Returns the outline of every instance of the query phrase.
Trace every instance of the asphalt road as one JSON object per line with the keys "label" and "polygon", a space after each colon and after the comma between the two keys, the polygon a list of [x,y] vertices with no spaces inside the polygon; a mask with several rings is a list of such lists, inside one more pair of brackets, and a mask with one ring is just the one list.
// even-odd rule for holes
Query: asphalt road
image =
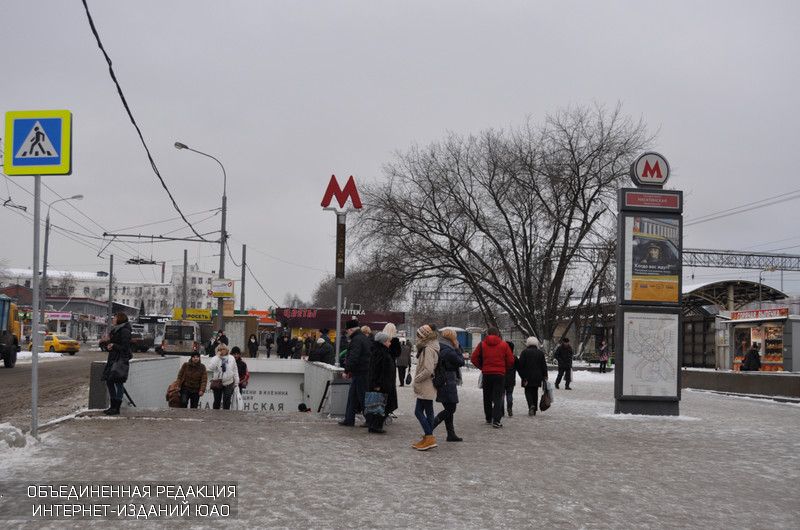
{"label": "asphalt road", "polygon": [[[105,360],[107,353],[98,351],[82,351],[73,356],[65,356],[60,358],[40,360],[38,364],[39,390],[39,407],[40,423],[72,412],[78,408],[87,406],[90,366],[93,361]],[[9,422],[21,428],[30,427],[31,381],[32,363],[19,361],[13,369],[0,368],[0,423]]]}

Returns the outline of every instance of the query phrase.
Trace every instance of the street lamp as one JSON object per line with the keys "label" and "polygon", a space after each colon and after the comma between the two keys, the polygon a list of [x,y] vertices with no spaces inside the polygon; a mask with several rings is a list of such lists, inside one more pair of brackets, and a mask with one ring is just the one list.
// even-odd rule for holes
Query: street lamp
{"label": "street lamp", "polygon": [[776,266],[771,266],[763,269],[759,271],[759,293],[758,291],[759,298],[758,303],[759,301],[759,309],[762,309],[762,294],[763,272],[773,272],[776,270]]}
{"label": "street lamp", "polygon": [[81,194],[77,194],[70,197],[57,199],[48,204],[46,219],[45,232],[44,251],[42,277],[42,284],[40,294],[40,304],[41,310],[39,314],[40,318],[40,324],[45,324],[45,308],[47,289],[47,278],[48,254],[50,227],[50,211],[52,206],[56,203],[71,200],[81,200],[85,197]]}
{"label": "street lamp", "polygon": [[[220,252],[219,278],[224,280],[225,256],[225,246],[227,237],[226,228],[226,218],[227,198],[226,194],[227,184],[227,178],[225,168],[219,159],[209,154],[189,147],[185,144],[176,141],[174,145],[177,150],[188,150],[212,159],[218,163],[222,169],[224,182],[223,183],[222,210],[221,221]],[[218,329],[224,329],[223,312],[224,302],[222,298],[218,298]]]}

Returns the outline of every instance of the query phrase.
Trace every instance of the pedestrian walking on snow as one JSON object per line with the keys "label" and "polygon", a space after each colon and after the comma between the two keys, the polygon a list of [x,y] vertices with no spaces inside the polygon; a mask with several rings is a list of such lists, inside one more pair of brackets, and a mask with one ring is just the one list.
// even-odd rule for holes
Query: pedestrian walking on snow
{"label": "pedestrian walking on snow", "polygon": [[571,390],[570,385],[572,381],[572,373],[573,351],[571,346],[567,337],[563,337],[560,344],[554,353],[554,357],[558,365],[558,374],[555,383],[555,387],[558,388],[563,376],[565,382],[565,389]]}
{"label": "pedestrian walking on snow", "polygon": [[526,400],[528,407],[528,415],[536,415],[538,408],[538,390],[544,380],[548,379],[548,371],[544,353],[539,349],[540,343],[536,337],[528,337],[526,341],[526,348],[521,353],[517,362],[517,372],[519,373],[525,393]]}
{"label": "pedestrian walking on snow", "polygon": [[354,427],[356,413],[363,411],[365,394],[368,382],[370,360],[372,347],[369,338],[363,334],[358,321],[354,319],[346,323],[346,331],[349,337],[349,343],[345,363],[345,377],[350,378],[351,382],[346,408],[345,417],[338,425]]}
{"label": "pedestrian walking on snow", "polygon": [[411,356],[412,346],[410,340],[406,340],[401,346],[400,354],[396,361],[396,364],[401,387],[405,386],[406,372],[409,368],[411,363]]}
{"label": "pedestrian walking on snow", "polygon": [[606,367],[609,359],[609,351],[607,343],[605,340],[602,340],[598,349],[599,371],[601,373],[606,373],[607,371]]}
{"label": "pedestrian walking on snow", "polygon": [[220,409],[229,410],[231,406],[231,401],[235,388],[240,383],[238,368],[235,360],[229,353],[228,347],[224,344],[220,344],[217,348],[215,356],[209,361],[208,370],[212,373],[210,385],[214,396],[213,403],[213,409]]}
{"label": "pedestrian walking on snow", "polygon": [[391,391],[394,387],[395,366],[389,348],[391,342],[389,334],[382,331],[375,334],[371,353],[369,375],[368,391],[382,394],[384,395],[384,414],[370,413],[365,414],[368,428],[370,433],[385,433],[383,426],[387,415],[397,408],[397,402],[396,391],[394,395],[394,403],[389,403],[392,398]]}
{"label": "pedestrian walking on snow", "polygon": [[257,336],[255,334],[251,334],[247,344],[248,353],[251,358],[257,358],[258,356],[259,345]]}
{"label": "pedestrian walking on snow", "polygon": [[413,380],[413,388],[416,398],[415,414],[423,430],[423,437],[419,442],[412,444],[413,448],[422,451],[437,447],[436,439],[433,435],[433,425],[435,420],[433,406],[433,401],[437,396],[436,389],[433,384],[433,375],[438,362],[439,346],[437,334],[429,325],[423,325],[416,331],[417,341],[417,361],[415,374]]}
{"label": "pedestrian walking on snow", "polygon": [[464,440],[455,434],[454,425],[454,415],[459,401],[457,387],[460,381],[460,368],[465,364],[463,353],[460,348],[455,331],[450,328],[442,332],[439,344],[439,351],[438,362],[442,364],[445,371],[446,381],[445,386],[437,389],[436,401],[441,403],[444,409],[434,418],[433,430],[444,421],[447,432],[446,442],[460,442]]}
{"label": "pedestrian walking on snow", "polygon": [[497,327],[489,327],[487,331],[488,334],[473,352],[471,358],[472,364],[481,370],[482,378],[484,412],[486,423],[496,428],[502,428],[503,406],[503,397],[505,385],[505,376],[507,371],[513,369],[515,359],[507,343],[502,340]]}
{"label": "pedestrian walking on snow", "polygon": [[193,352],[189,360],[182,365],[177,376],[178,387],[180,392],[180,400],[183,408],[189,406],[194,409],[198,408],[200,398],[205,392],[207,384],[207,369],[200,361],[200,352]]}

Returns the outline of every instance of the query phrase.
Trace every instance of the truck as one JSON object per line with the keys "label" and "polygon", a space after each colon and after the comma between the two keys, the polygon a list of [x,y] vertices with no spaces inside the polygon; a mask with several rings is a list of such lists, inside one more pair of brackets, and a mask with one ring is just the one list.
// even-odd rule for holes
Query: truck
{"label": "truck", "polygon": [[155,334],[152,332],[148,332],[145,326],[140,324],[132,324],[131,345],[131,349],[136,352],[146,352],[155,345]]}
{"label": "truck", "polygon": [[17,355],[20,350],[19,346],[21,339],[20,335],[21,331],[17,306],[10,298],[4,295],[0,295],[0,354],[5,368],[12,368],[16,365]]}

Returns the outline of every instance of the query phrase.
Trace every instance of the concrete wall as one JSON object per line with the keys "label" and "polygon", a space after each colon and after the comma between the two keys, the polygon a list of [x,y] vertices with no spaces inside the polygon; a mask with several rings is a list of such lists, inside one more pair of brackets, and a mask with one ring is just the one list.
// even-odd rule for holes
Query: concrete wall
{"label": "concrete wall", "polygon": [[690,388],[747,394],[793,397],[800,397],[800,374],[784,372],[742,372],[683,369],[681,376],[681,388]]}
{"label": "concrete wall", "polygon": [[[259,359],[244,359],[250,373],[250,381],[248,386],[242,393],[244,411],[265,413],[272,412],[286,412],[297,411],[299,403],[304,403],[305,369],[306,362],[301,360]],[[213,403],[213,393],[210,389],[200,400],[200,407],[205,408],[211,408]],[[202,357],[203,364],[208,364],[210,358]]]}
{"label": "concrete wall", "polygon": [[[138,408],[167,408],[165,397],[167,387],[176,379],[178,370],[184,359],[176,356],[135,359],[130,360],[129,375],[125,387]],[[109,404],[106,383],[100,379],[106,363],[102,361],[94,361],[91,368],[89,408],[106,408]],[[123,409],[128,406],[127,398],[123,398]]]}
{"label": "concrete wall", "polygon": [[[341,379],[344,370],[328,364],[319,362],[305,362],[305,384],[304,389],[305,399],[305,403],[313,412],[317,412],[319,406],[329,382],[332,382],[337,379]],[[327,397],[324,406],[320,412],[325,413],[330,413],[330,397],[331,391],[329,387]]]}

